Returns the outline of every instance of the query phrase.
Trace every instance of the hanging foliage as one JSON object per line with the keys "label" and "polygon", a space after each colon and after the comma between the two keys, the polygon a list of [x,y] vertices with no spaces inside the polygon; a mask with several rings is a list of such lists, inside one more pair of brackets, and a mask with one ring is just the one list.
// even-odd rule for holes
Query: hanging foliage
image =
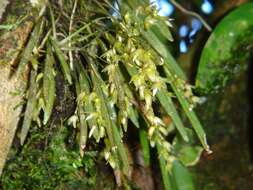
{"label": "hanging foliage", "polygon": [[[115,8],[112,4],[106,1],[30,1],[33,8],[33,15],[36,19],[31,35],[20,57],[17,74],[22,75],[26,68],[30,67],[30,77],[27,92],[27,101],[20,136],[21,144],[25,144],[29,129],[36,125],[44,127],[50,123],[53,117],[57,100],[57,74],[63,75],[67,88],[74,89],[76,98],[75,105],[75,110],[72,116],[61,120],[67,120],[66,125],[71,125],[78,132],[79,150],[81,156],[85,156],[87,144],[92,139],[104,146],[102,152],[105,158],[116,173],[120,173],[117,183],[121,185],[131,178],[131,169],[125,144],[124,139],[129,127],[136,127],[140,133],[140,141],[146,164],[150,165],[150,147],[156,148],[159,161],[165,189],[194,189],[191,177],[185,167],[196,164],[203,149],[210,152],[205,133],[198,118],[193,109],[201,100],[192,93],[193,87],[189,84],[183,72],[171,54],[166,44],[174,40],[169,29],[173,26],[169,19],[158,15],[158,11],[156,7],[144,1],[118,1],[119,10]],[[191,126],[186,126],[181,117],[181,113],[187,116]],[[167,138],[171,133],[175,134],[171,141]],[[165,123],[164,117],[170,118],[171,122]],[[116,12],[117,16],[112,16],[111,11]],[[200,143],[195,142],[196,137]]]}

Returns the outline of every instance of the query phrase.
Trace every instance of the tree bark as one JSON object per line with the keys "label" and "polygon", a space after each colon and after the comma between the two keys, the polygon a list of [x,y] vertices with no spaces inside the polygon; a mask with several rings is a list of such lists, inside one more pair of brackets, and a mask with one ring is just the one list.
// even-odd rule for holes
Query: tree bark
{"label": "tree bark", "polygon": [[[7,158],[8,153],[12,143],[20,118],[20,114],[22,110],[22,106],[19,104],[22,102],[24,90],[25,90],[28,76],[28,71],[21,76],[17,76],[15,73],[15,69],[17,60],[21,53],[25,45],[31,31],[32,27],[32,22],[28,21],[22,24],[12,31],[3,31],[0,35],[0,177]],[[1,17],[4,10],[0,10],[0,16]],[[12,13],[12,17],[14,16]],[[19,18],[20,14],[17,18]]]}

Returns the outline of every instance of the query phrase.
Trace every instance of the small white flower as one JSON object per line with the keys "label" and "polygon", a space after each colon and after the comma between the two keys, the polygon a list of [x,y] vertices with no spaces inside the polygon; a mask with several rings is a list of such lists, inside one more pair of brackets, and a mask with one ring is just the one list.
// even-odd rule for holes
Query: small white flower
{"label": "small white flower", "polygon": [[104,153],[105,159],[106,160],[108,160],[110,156],[110,152],[106,152]]}
{"label": "small white flower", "polygon": [[152,91],[152,96],[154,97],[158,91],[158,88],[156,86]]}
{"label": "small white flower", "polygon": [[149,137],[152,137],[155,131],[155,127],[153,126],[151,126],[148,131]]}
{"label": "small white flower", "polygon": [[116,152],[117,148],[117,146],[113,146],[112,149],[113,152]]}
{"label": "small white flower", "polygon": [[94,125],[93,125],[89,133],[89,138],[91,138],[91,137],[95,131],[96,130],[96,126]]}
{"label": "small white flower", "polygon": [[152,148],[155,147],[155,142],[154,141],[150,141],[150,145]]}
{"label": "small white flower", "polygon": [[99,115],[95,112],[94,112],[92,113],[91,113],[87,116],[85,120],[87,121],[95,117],[95,118]]}
{"label": "small white flower", "polygon": [[75,129],[77,125],[78,117],[75,115],[71,116],[68,120],[68,125],[73,125],[73,126]]}
{"label": "small white flower", "polygon": [[160,125],[161,126],[165,126],[164,122],[159,118],[158,117],[154,117],[153,120],[154,125],[159,126]]}
{"label": "small white flower", "polygon": [[38,5],[39,5],[39,0],[30,0],[30,2],[32,5],[34,7]]}

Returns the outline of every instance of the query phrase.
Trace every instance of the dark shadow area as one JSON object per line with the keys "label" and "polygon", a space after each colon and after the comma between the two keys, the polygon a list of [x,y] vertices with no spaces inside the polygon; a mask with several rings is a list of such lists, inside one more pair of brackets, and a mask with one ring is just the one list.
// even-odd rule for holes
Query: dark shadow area
{"label": "dark shadow area", "polygon": [[253,163],[253,87],[252,89],[253,81],[253,52],[251,52],[251,53],[248,65],[248,70],[247,89],[248,95],[249,107],[248,124],[248,131],[249,149],[251,162]]}

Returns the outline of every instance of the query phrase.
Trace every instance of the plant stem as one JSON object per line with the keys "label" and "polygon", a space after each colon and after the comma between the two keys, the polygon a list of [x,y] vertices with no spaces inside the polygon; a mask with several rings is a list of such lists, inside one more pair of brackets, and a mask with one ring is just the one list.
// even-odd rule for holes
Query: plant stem
{"label": "plant stem", "polygon": [[212,29],[210,25],[198,14],[196,12],[190,11],[186,9],[177,2],[174,0],[170,0],[171,3],[182,12],[191,16],[198,18],[202,23],[205,28],[210,32],[212,31]]}

